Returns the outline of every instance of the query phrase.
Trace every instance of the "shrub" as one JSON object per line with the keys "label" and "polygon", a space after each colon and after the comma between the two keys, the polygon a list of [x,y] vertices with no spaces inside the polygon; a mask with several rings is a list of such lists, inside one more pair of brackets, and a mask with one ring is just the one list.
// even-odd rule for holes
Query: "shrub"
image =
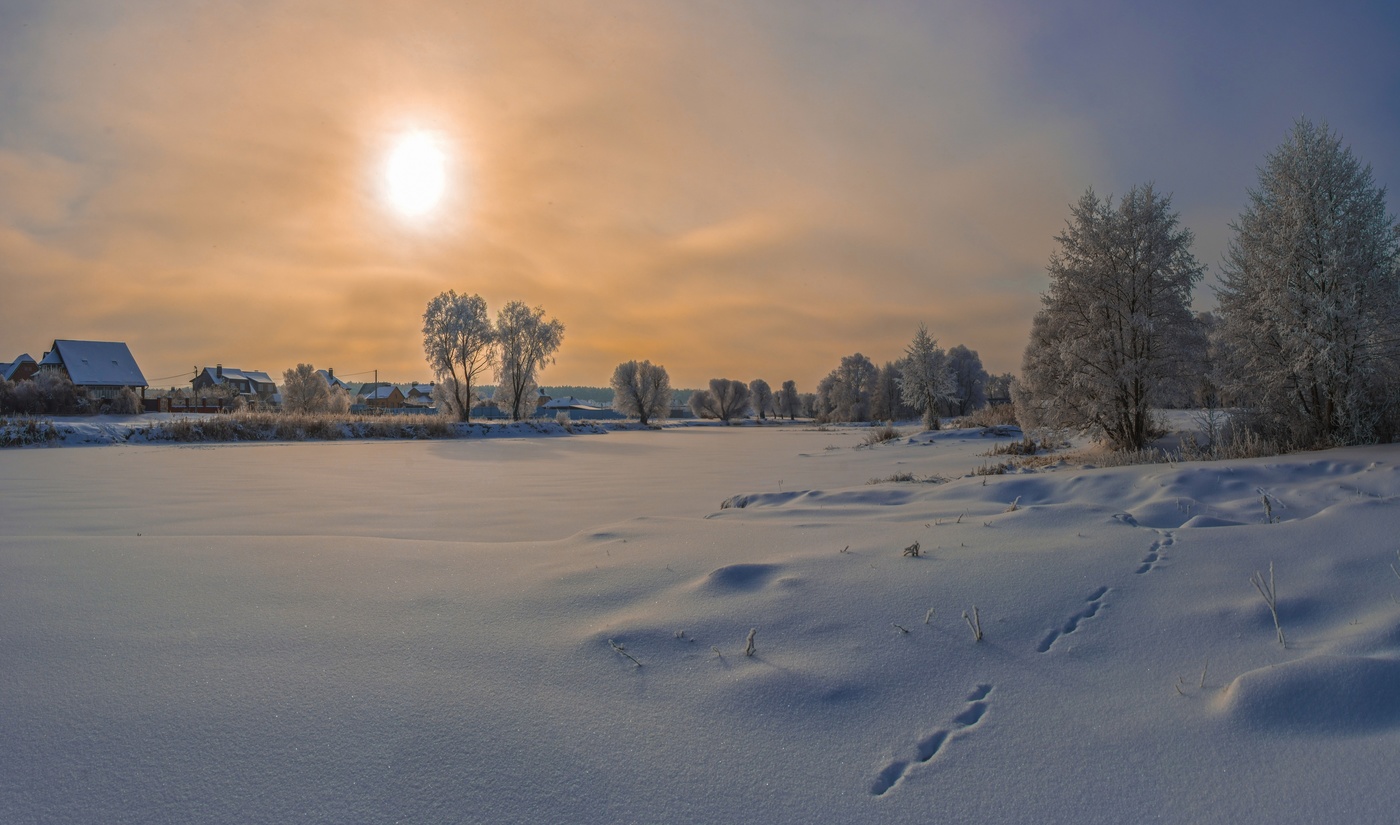
{"label": "shrub", "polygon": [[1001,426],[1019,426],[1014,405],[1010,404],[997,404],[982,407],[965,416],[956,419],[949,423],[951,428],[981,428]]}
{"label": "shrub", "polygon": [[873,430],[865,435],[860,446],[868,447],[896,440],[902,437],[902,433],[891,424],[888,423],[883,426]]}
{"label": "shrub", "polygon": [[112,401],[109,406],[109,413],[119,415],[131,415],[138,414],[144,411],[141,399],[131,387],[124,387]]}

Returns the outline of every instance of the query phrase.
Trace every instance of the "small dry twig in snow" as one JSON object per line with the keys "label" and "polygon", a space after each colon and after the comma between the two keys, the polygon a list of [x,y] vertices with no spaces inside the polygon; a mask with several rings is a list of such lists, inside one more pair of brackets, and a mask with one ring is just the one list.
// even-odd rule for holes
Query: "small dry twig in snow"
{"label": "small dry twig in snow", "polygon": [[920,545],[918,541],[903,549],[903,556],[908,557],[920,557]]}
{"label": "small dry twig in snow", "polygon": [[967,611],[963,611],[962,616],[967,622],[973,633],[975,642],[979,642],[983,640],[983,635],[980,623],[980,616],[978,612],[978,608],[974,604],[971,616]]}
{"label": "small dry twig in snow", "polygon": [[1014,499],[1004,511],[1006,513],[1016,512],[1019,508],[1020,495],[1015,499]]}
{"label": "small dry twig in snow", "polygon": [[747,635],[745,650],[744,648],[744,655],[750,657],[754,655],[756,651],[755,642],[756,628],[752,628]]}
{"label": "small dry twig in snow", "polygon": [[609,638],[608,642],[614,651],[632,661],[637,667],[641,667],[642,663],[629,653],[625,649],[623,645],[617,643],[613,640]]}
{"label": "small dry twig in snow", "polygon": [[1266,583],[1261,573],[1257,570],[1251,580],[1265,601],[1271,613],[1280,645],[1286,647],[1286,643],[1284,633],[1281,628],[1276,605],[1276,593],[1274,581],[1274,564],[1270,560],[1268,581]]}
{"label": "small dry twig in snow", "polygon": [[909,630],[901,625],[891,622],[892,626],[898,630],[903,634],[908,634]]}

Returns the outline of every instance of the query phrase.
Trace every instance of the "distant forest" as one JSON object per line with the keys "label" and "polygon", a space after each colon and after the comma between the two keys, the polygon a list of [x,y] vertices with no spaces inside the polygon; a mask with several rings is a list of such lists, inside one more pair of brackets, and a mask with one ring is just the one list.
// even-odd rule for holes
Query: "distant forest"
{"label": "distant forest", "polygon": [[[593,402],[603,406],[610,406],[613,400],[614,390],[610,387],[566,386],[568,385],[542,387],[543,391],[552,398],[574,397],[581,400]],[[673,406],[683,406],[687,404],[694,389],[673,389]],[[481,390],[494,393],[496,386],[487,384],[481,386]]]}

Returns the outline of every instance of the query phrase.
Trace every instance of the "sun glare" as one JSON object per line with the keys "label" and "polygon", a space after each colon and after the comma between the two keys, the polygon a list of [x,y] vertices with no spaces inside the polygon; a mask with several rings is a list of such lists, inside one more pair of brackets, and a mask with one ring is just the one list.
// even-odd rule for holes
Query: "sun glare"
{"label": "sun glare", "polygon": [[432,136],[423,132],[413,132],[397,140],[389,155],[384,169],[387,199],[391,207],[403,217],[416,217],[428,213],[441,201],[446,185],[446,155]]}

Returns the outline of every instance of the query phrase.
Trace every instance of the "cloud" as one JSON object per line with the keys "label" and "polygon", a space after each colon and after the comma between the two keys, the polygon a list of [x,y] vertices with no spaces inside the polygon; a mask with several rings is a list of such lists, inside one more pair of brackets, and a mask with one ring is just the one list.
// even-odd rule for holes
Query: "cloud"
{"label": "cloud", "polygon": [[[544,383],[604,384],[618,361],[644,357],[668,365],[676,384],[697,385],[716,375],[814,382],[857,349],[881,360],[898,356],[921,320],[946,345],[970,345],[994,371],[1017,368],[1053,239],[1080,192],[1142,178],[1104,152],[1105,135],[1117,134],[1098,106],[1053,88],[1087,69],[1051,58],[1042,32],[1054,17],[996,3],[699,5],[684,3],[421,3],[138,3],[0,11],[0,66],[0,355],[39,348],[56,336],[126,339],[148,372],[162,376],[210,360],[278,372],[300,361],[408,378],[425,376],[419,330],[422,307],[443,289],[482,294],[493,311],[513,299],[541,306],[568,326],[564,346]],[[421,222],[402,222],[383,206],[378,166],[398,133],[429,128],[450,145],[453,179],[443,211]],[[1177,206],[1213,220],[1231,209],[1180,192]],[[1142,29],[1141,21],[1113,19],[1109,32]],[[1098,85],[1110,96],[1126,92],[1108,75]],[[1176,80],[1154,76],[1152,89],[1172,93]],[[1187,96],[1174,94],[1171,111],[1189,111]],[[1073,44],[1093,38],[1058,27]]]}

